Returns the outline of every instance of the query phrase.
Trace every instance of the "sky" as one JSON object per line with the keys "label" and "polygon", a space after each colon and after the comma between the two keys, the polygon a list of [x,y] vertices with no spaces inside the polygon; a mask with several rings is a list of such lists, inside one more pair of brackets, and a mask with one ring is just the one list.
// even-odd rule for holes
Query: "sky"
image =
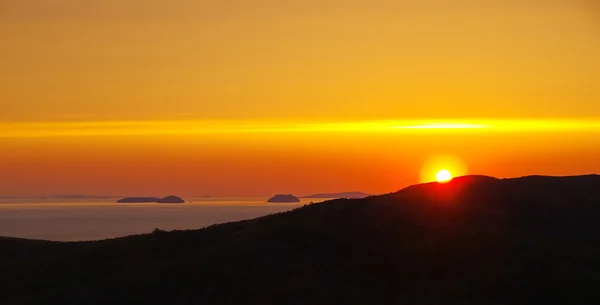
{"label": "sky", "polygon": [[186,196],[264,196],[280,193],[303,194],[338,191],[390,192],[435,176],[437,168],[453,168],[456,174],[481,174],[504,177],[534,174],[567,175],[600,172],[600,43],[600,8],[594,0],[412,0],[250,0],[86,0],[0,0],[0,196],[68,193],[134,195],[180,194]]}

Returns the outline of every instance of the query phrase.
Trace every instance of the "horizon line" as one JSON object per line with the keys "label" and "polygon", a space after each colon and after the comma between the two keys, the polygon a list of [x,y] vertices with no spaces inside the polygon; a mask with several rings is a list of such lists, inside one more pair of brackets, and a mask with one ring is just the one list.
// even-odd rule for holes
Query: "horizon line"
{"label": "horizon line", "polygon": [[[44,198],[59,199],[110,199],[134,197],[159,197],[161,196],[132,195],[117,196],[99,195],[75,194],[82,197],[60,197],[66,195],[0,195],[0,199],[40,199]],[[469,174],[453,177],[451,181],[457,179],[469,177],[484,177],[503,180],[519,179],[533,177],[558,178],[583,177],[592,176],[600,176],[600,173],[593,173],[577,174],[568,174],[570,175],[560,174],[555,175],[549,174],[530,174],[521,176],[505,177],[499,177],[476,173]],[[310,196],[321,194],[351,193],[356,192],[367,194],[367,197],[384,195],[397,192],[409,187],[434,183],[440,183],[434,180],[429,181],[413,183],[404,186],[393,191],[387,191],[378,193],[359,191],[335,191],[313,192],[307,195],[293,195],[299,198],[304,198]],[[212,199],[217,198],[221,199],[226,198],[262,198],[276,195],[276,193],[260,195],[240,195],[236,196],[228,195],[211,195],[189,196],[181,196],[190,199],[210,198]],[[315,199],[331,199],[333,198],[313,198]],[[282,192],[287,194],[291,192]],[[352,200],[356,198],[348,198]],[[314,199],[312,198],[305,198],[308,199]]]}

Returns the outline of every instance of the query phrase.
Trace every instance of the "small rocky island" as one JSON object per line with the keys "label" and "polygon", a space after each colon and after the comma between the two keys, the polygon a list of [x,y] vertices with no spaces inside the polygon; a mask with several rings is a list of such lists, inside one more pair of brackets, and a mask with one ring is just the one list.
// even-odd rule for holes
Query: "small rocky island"
{"label": "small rocky island", "polygon": [[157,203],[185,203],[185,199],[184,201],[182,198],[172,195],[165,197],[158,200]]}
{"label": "small rocky island", "polygon": [[279,194],[270,198],[267,202],[280,203],[299,202],[300,202],[300,199],[290,194]]}
{"label": "small rocky island", "polygon": [[182,198],[175,196],[171,195],[163,198],[153,197],[129,197],[118,200],[117,203],[183,203],[185,202]]}
{"label": "small rocky island", "polygon": [[128,198],[124,198],[117,201],[117,203],[156,203],[161,198],[153,197],[126,197]]}

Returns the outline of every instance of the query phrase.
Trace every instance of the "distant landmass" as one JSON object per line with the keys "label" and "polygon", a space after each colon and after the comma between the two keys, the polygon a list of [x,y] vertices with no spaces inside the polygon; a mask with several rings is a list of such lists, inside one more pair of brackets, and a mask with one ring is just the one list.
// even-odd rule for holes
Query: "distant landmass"
{"label": "distant landmass", "polygon": [[185,199],[184,201],[182,198],[172,195],[165,197],[158,200],[157,203],[185,203]]}
{"label": "distant landmass", "polygon": [[126,197],[128,198],[124,198],[117,201],[117,203],[156,203],[162,198],[154,197]]}
{"label": "distant landmass", "polygon": [[117,198],[120,196],[97,195],[72,194],[52,194],[54,195],[42,196],[0,196],[0,199],[108,199]]}
{"label": "distant landmass", "polygon": [[270,198],[267,202],[278,203],[298,202],[300,202],[300,199],[290,194],[279,194]]}
{"label": "distant landmass", "polygon": [[430,183],[411,186],[395,193],[358,199],[339,199],[303,206],[294,210],[249,220],[216,225],[197,230],[167,231],[156,230],[152,233],[100,241],[65,243],[0,237],[0,304],[40,305],[69,304],[105,305],[212,304],[226,305],[293,304],[397,304],[420,305],[508,304],[517,305],[599,304],[600,262],[600,175],[569,177],[530,177],[503,179],[481,176],[458,177],[445,184]]}
{"label": "distant landmass", "polygon": [[117,203],[186,203],[184,202],[186,201],[179,197],[171,195],[163,198],[153,197],[129,197],[118,200]]}
{"label": "distant landmass", "polygon": [[351,199],[360,198],[364,198],[372,195],[360,192],[342,192],[340,193],[324,193],[316,194],[300,197],[301,198],[313,198],[332,199],[347,198]]}
{"label": "distant landmass", "polygon": [[41,196],[44,198],[68,199],[100,199],[113,198],[117,198],[118,196],[95,195],[75,194],[53,194],[55,195],[45,196]]}

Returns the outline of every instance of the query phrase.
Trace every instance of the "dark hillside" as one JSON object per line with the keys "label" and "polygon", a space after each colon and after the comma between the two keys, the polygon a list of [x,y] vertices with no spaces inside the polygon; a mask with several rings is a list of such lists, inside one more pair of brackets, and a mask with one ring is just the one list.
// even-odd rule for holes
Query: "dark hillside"
{"label": "dark hillside", "polygon": [[157,231],[151,234],[95,242],[57,243],[0,238],[0,304],[362,304],[599,304],[600,262],[600,176],[563,177],[528,177],[502,180],[483,176],[459,177],[446,185],[434,183],[413,186],[392,194],[358,199],[340,199],[302,207],[293,211],[240,222],[213,226],[200,230],[168,232]]}

